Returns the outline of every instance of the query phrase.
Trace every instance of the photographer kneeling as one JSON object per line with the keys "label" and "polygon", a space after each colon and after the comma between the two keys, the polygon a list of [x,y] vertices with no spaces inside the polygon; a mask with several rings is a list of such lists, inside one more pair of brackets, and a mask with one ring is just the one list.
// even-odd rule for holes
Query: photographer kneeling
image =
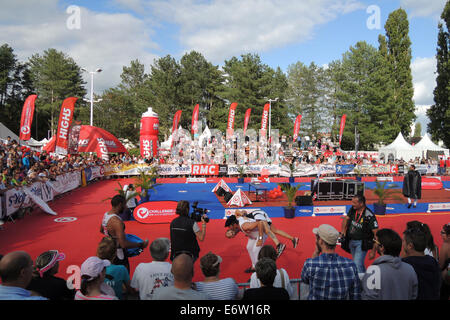
{"label": "photographer kneeling", "polygon": [[[206,232],[206,223],[209,219],[204,213],[199,220],[199,215],[190,217],[189,212],[190,206],[188,201],[182,200],[177,204],[176,213],[180,216],[173,220],[170,224],[171,252],[170,258],[171,262],[178,254],[184,253],[192,256],[194,263],[199,256],[200,248],[197,240],[202,241],[204,240]],[[202,222],[202,227],[200,228],[196,222]]]}

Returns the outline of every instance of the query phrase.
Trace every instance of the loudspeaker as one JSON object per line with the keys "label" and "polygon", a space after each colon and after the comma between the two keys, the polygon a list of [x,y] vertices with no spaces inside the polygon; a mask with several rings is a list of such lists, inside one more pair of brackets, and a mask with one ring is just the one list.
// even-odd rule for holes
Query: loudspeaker
{"label": "loudspeaker", "polygon": [[221,187],[220,187],[216,190],[216,194],[219,196],[224,196],[225,192],[226,193],[225,189],[224,189]]}
{"label": "loudspeaker", "polygon": [[313,204],[312,200],[312,196],[298,196],[295,198],[295,202],[297,206],[312,206]]}
{"label": "loudspeaker", "polygon": [[233,196],[234,195],[230,192],[225,192],[224,197],[225,202],[229,202],[229,201]]}

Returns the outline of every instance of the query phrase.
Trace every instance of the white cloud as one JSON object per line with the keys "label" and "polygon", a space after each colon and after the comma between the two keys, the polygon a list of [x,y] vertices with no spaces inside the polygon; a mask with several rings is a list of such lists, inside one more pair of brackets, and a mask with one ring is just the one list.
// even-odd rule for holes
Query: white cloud
{"label": "white cloud", "polygon": [[400,0],[400,6],[409,12],[410,17],[428,17],[439,18],[443,10],[446,1],[442,0]]}
{"label": "white cloud", "polygon": [[[150,39],[151,33],[143,21],[128,14],[121,14],[97,13],[81,7],[80,24],[80,29],[68,29],[66,22],[71,15],[66,12],[66,8],[62,8],[54,1],[34,1],[28,7],[28,11],[37,12],[33,20],[24,20],[16,13],[21,11],[11,5],[4,8],[11,11],[5,13],[2,7],[2,14],[10,17],[8,24],[1,22],[0,27],[0,34],[2,34],[2,43],[7,43],[13,48],[20,61],[26,61],[33,54],[37,53],[42,54],[45,49],[52,48],[62,51],[72,57],[79,66],[91,70],[101,67],[104,72],[95,76],[95,92],[99,93],[108,88],[116,86],[120,81],[120,76],[123,65],[129,65],[131,60],[138,59],[148,67],[157,56],[150,51],[158,46]],[[90,77],[85,73],[88,91],[90,86]],[[51,15],[44,13],[51,11]],[[14,22],[11,17],[16,17]]]}
{"label": "white cloud", "polygon": [[211,1],[179,0],[170,0],[168,1],[154,1],[146,3],[156,17],[174,23],[180,27],[179,41],[187,51],[194,50],[201,52],[208,59],[215,63],[219,63],[235,55],[247,52],[259,52],[281,47],[289,44],[300,43],[312,38],[316,27],[331,21],[341,15],[360,9],[365,9],[364,5],[355,0],[316,0],[294,1],[268,0],[215,0]]}
{"label": "white cloud", "polygon": [[434,103],[433,98],[433,91],[436,85],[436,61],[435,57],[431,57],[425,58],[418,57],[413,60],[411,65],[411,69],[412,73],[414,90],[414,95],[413,99],[416,105],[431,105]]}

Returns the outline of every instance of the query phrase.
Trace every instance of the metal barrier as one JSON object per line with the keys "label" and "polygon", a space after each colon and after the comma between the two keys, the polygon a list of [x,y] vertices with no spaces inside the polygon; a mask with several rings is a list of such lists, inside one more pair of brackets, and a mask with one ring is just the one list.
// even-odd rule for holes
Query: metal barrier
{"label": "metal barrier", "polygon": [[[290,283],[296,287],[297,292],[297,298],[300,300],[305,300],[307,296],[309,289],[309,287],[305,284],[301,282],[301,279],[290,279]],[[237,284],[239,288],[244,290],[244,291],[249,288],[250,284],[250,282],[245,282],[247,283],[239,283]]]}

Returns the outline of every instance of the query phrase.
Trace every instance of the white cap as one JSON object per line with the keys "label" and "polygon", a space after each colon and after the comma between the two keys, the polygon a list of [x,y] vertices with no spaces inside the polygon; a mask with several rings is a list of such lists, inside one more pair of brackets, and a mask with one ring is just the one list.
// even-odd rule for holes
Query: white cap
{"label": "white cap", "polygon": [[85,260],[81,266],[81,276],[85,275],[89,276],[91,280],[99,276],[105,267],[111,265],[111,264],[109,260],[103,260],[95,256],[92,256]]}

